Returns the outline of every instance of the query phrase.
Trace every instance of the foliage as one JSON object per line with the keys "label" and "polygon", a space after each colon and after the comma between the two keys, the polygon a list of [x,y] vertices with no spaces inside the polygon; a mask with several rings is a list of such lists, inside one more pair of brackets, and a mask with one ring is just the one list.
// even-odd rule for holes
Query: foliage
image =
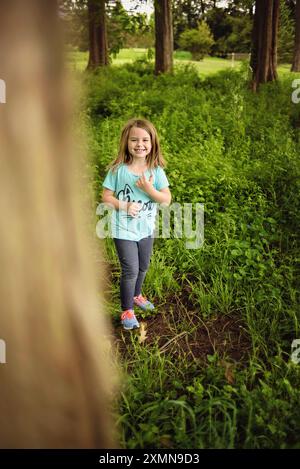
{"label": "foliage", "polygon": [[217,8],[209,11],[206,20],[213,34],[215,42],[212,49],[213,55],[222,56],[226,56],[227,53],[236,52],[244,53],[250,51],[252,24],[252,18],[248,15],[240,11],[229,14],[229,12],[221,8]]}
{"label": "foliage", "polygon": [[[201,1],[201,2],[190,0],[173,0],[174,45],[176,50],[179,46],[179,38],[183,31],[190,29],[197,28],[198,21],[203,20],[208,23],[214,38],[216,42],[213,48],[213,53],[220,55],[229,52],[249,52],[250,37],[249,32],[252,28],[252,24],[254,0],[234,0],[225,2],[215,1]],[[226,48],[226,41],[232,33],[235,36],[230,38],[230,43]]]}
{"label": "foliage", "polygon": [[280,15],[279,20],[278,43],[278,61],[285,63],[292,63],[292,58],[294,46],[295,22],[293,12],[287,4],[286,0],[280,0]]}
{"label": "foliage", "polygon": [[[217,5],[222,2],[204,1],[198,2],[191,0],[173,0],[173,15],[174,45],[176,50],[179,46],[179,38],[182,33],[190,29],[197,29],[199,21],[207,21],[215,41],[212,50],[214,54],[221,56],[229,52],[248,52],[250,48],[250,36],[252,25],[251,9],[254,1],[248,0],[243,0],[228,2],[227,7]],[[148,20],[146,15],[140,13],[128,14],[120,2],[109,0],[107,4],[107,24],[109,49],[111,54],[116,54],[122,47],[137,47],[148,48],[154,46],[154,14]],[[66,29],[66,39],[69,45],[81,51],[88,50],[88,33],[87,0],[60,0],[61,17]],[[291,37],[291,24],[286,12],[290,11],[289,15],[292,16],[291,8],[283,5],[282,38],[283,45],[288,37],[288,50]]]}
{"label": "foliage", "polygon": [[[116,154],[120,130],[127,119],[137,115],[152,119],[159,132],[163,151],[168,163],[167,172],[174,202],[204,203],[205,217],[205,243],[200,249],[186,249],[185,239],[176,238],[172,231],[170,239],[155,239],[153,263],[145,286],[146,292],[159,306],[158,317],[165,313],[172,332],[174,351],[163,349],[159,341],[167,339],[157,331],[157,342],[140,344],[132,334],[126,342],[126,353],[122,353],[122,367],[126,376],[116,408],[121,446],[129,448],[299,448],[300,415],[299,410],[299,366],[290,361],[291,341],[300,336],[299,285],[300,239],[300,178],[299,153],[300,149],[299,108],[290,100],[291,84],[296,75],[287,73],[280,81],[262,86],[259,94],[252,94],[247,87],[247,71],[245,67],[239,72],[229,70],[201,79],[193,67],[178,67],[173,75],[153,76],[153,66],[145,61],[83,75],[88,92],[85,106],[90,128],[89,136],[90,162],[94,176],[93,185],[98,201],[106,166]],[[237,361],[214,352],[202,358],[180,350],[176,341],[179,334],[185,333],[190,347],[194,344],[192,333],[213,318],[220,318],[240,317],[243,332],[249,339],[251,347],[247,360]],[[119,315],[117,262],[112,252],[111,240],[107,240],[108,257],[113,273],[110,308],[113,318]],[[234,378],[224,371],[224,361],[234,368]],[[172,321],[172,316],[180,312],[180,320]]]}
{"label": "foliage", "polygon": [[184,50],[190,51],[194,60],[200,60],[204,58],[204,55],[208,54],[214,42],[209,28],[205,22],[201,22],[196,29],[191,29],[184,31],[181,35],[179,39],[179,43],[180,47]]}
{"label": "foliage", "polygon": [[183,31],[190,29],[197,28],[199,20],[203,19],[203,12],[202,8],[206,9],[208,2],[199,2],[191,0],[173,0],[172,3],[173,25],[174,45],[175,49],[179,48],[179,38]]}
{"label": "foliage", "polygon": [[108,41],[110,53],[115,57],[122,47],[151,47],[154,43],[154,27],[153,22],[148,23],[146,15],[137,13],[133,15],[128,14],[120,2],[116,2],[108,11],[107,25],[108,29]]}
{"label": "foliage", "polygon": [[[153,17],[149,22],[145,14],[136,13],[129,15],[120,1],[108,1],[106,8],[106,19],[108,40],[109,54],[115,57],[122,47],[151,47],[154,43],[154,26]],[[64,25],[66,33],[66,41],[68,45],[81,51],[87,51],[89,46],[88,39],[88,25],[87,0],[60,0],[61,19]]]}
{"label": "foliage", "polygon": [[64,27],[65,31],[65,40],[68,45],[72,48],[76,48],[80,51],[88,51],[88,21],[87,0],[59,0],[60,10],[60,17]]}

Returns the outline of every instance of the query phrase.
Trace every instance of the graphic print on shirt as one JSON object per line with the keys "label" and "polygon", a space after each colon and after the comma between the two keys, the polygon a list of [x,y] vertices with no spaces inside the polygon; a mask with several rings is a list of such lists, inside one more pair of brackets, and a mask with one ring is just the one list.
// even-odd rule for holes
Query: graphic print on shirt
{"label": "graphic print on shirt", "polygon": [[[147,211],[146,215],[144,215],[148,218],[152,218],[152,213],[154,206],[154,202],[150,200],[146,202],[144,202],[141,200],[135,200],[134,197],[134,192],[129,184],[126,183],[123,189],[120,190],[117,194],[117,199],[120,200],[128,202],[135,202],[143,205],[142,206],[142,207],[137,218],[142,218],[140,213]],[[123,217],[128,218],[132,218],[129,214],[124,214]]]}

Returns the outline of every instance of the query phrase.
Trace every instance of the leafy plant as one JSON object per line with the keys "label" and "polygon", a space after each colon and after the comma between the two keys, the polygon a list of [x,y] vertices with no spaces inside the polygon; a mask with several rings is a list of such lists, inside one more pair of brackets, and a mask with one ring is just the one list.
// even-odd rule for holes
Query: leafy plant
{"label": "leafy plant", "polygon": [[194,60],[200,60],[204,58],[204,55],[208,54],[214,42],[213,38],[208,25],[204,22],[200,22],[197,29],[188,29],[183,32],[180,36],[179,41],[179,45],[181,49],[186,50],[191,52]]}

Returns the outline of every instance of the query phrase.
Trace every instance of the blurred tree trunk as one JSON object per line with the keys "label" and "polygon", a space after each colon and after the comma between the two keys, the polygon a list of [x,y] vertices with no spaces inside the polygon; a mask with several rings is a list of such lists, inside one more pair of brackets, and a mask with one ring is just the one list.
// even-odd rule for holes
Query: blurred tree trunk
{"label": "blurred tree trunk", "polygon": [[92,195],[83,188],[89,174],[85,170],[89,157],[82,152],[85,148],[75,136],[77,106],[73,107],[76,92],[65,71],[64,46],[57,0],[0,0],[0,77],[5,80],[9,91],[5,104],[0,104],[0,137],[1,159],[0,182],[0,298],[0,337],[8,343],[8,363],[0,366],[0,448],[114,448],[112,437],[115,425],[110,419],[113,367],[109,361],[110,337],[104,300],[104,262],[94,254],[102,248],[90,235],[89,225],[92,219]]}
{"label": "blurred tree trunk", "polygon": [[252,87],[253,91],[256,91],[261,83],[272,81],[277,79],[277,38],[280,0],[256,0],[255,9],[252,40],[251,65],[253,74],[252,77]]}
{"label": "blurred tree trunk", "polygon": [[107,37],[106,25],[105,8],[105,0],[88,0],[88,14],[89,36],[89,59],[87,69],[94,69],[100,66],[104,66],[109,64],[108,52]]}
{"label": "blurred tree trunk", "polygon": [[300,0],[296,0],[295,21],[295,38],[294,51],[293,60],[292,64],[291,71],[295,72],[299,72],[300,70]]}
{"label": "blurred tree trunk", "polygon": [[171,0],[155,0],[154,4],[155,6],[155,74],[171,72],[173,68],[173,38],[172,15]]}
{"label": "blurred tree trunk", "polygon": [[204,1],[202,0],[200,2],[201,8],[201,12],[203,17],[204,17],[206,6]]}

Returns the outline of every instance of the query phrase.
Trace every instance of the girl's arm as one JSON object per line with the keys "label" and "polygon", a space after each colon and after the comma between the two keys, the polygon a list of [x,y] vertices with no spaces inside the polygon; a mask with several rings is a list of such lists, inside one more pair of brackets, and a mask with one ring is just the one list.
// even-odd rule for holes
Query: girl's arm
{"label": "girl's arm", "polygon": [[171,201],[171,193],[168,187],[165,188],[160,190],[156,190],[153,185],[153,177],[152,173],[148,181],[146,177],[144,172],[137,182],[136,185],[138,187],[148,194],[151,199],[156,202],[162,204],[166,205],[170,205]]}
{"label": "girl's arm", "polygon": [[152,186],[153,187],[148,190],[148,195],[149,195],[151,199],[158,203],[166,205],[170,205],[171,201],[171,193],[168,187],[160,190],[159,191],[157,190]]}
{"label": "girl's arm", "polygon": [[133,202],[129,202],[118,200],[114,195],[114,191],[113,191],[106,188],[103,189],[102,198],[102,202],[105,203],[112,205],[116,210],[122,210],[127,212],[130,216],[135,217],[139,211],[140,207],[138,203]]}
{"label": "girl's arm", "polygon": [[119,200],[114,196],[114,191],[106,188],[103,189],[102,198],[102,202],[105,203],[110,204],[117,210],[122,210],[127,211],[127,208],[128,202]]}

